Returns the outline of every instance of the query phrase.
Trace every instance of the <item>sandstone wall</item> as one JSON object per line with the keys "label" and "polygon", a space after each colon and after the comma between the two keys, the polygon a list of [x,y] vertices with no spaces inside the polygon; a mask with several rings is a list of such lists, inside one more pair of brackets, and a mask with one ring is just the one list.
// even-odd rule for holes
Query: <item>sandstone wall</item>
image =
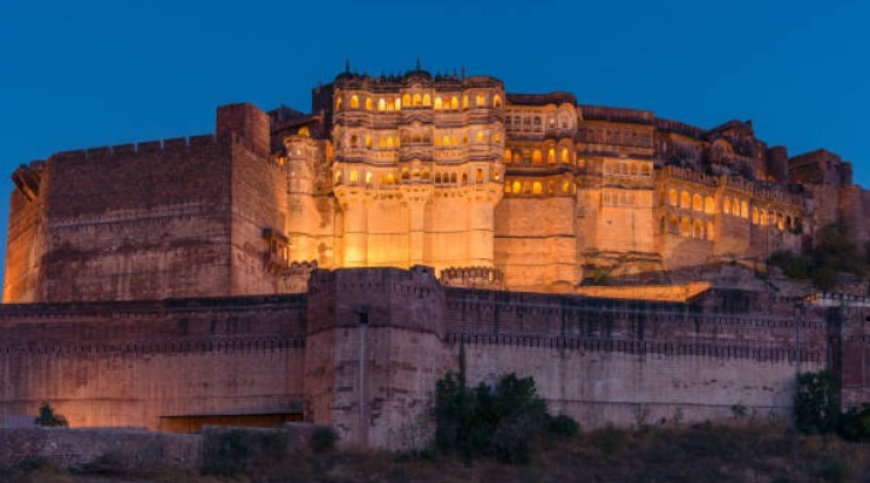
{"label": "sandstone wall", "polygon": [[160,429],[163,417],[174,416],[301,412],[305,311],[304,298],[295,295],[277,298],[189,299],[182,301],[85,304],[7,305],[0,310],[0,325],[3,335],[0,354],[0,416],[35,414],[41,401],[47,401],[74,426],[133,426]]}
{"label": "sandstone wall", "polygon": [[[57,154],[47,161],[45,199],[45,237],[41,291],[33,301],[106,300],[125,300],[229,293],[230,190],[229,185],[230,147],[208,136],[117,147]],[[24,301],[13,298],[7,302]]]}
{"label": "sandstone wall", "polygon": [[572,286],[579,281],[575,225],[575,203],[572,197],[561,196],[545,198],[524,198],[514,197],[504,198],[495,208],[494,240],[495,266],[504,271],[506,284],[514,290],[546,290],[559,282]]}
{"label": "sandstone wall", "polygon": [[40,196],[30,200],[21,190],[13,190],[10,199],[9,222],[6,255],[3,297],[3,303],[17,302],[21,303],[34,302],[41,299],[42,273],[42,257],[45,241],[44,201]]}

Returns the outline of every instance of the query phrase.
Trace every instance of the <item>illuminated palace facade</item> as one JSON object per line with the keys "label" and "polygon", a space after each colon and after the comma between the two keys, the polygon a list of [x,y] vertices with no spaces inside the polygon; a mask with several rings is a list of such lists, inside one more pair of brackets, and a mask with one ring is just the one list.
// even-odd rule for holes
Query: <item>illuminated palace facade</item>
{"label": "illuminated palace facade", "polygon": [[[799,249],[813,227],[805,193],[793,184],[811,180],[781,147],[770,148],[754,137],[751,123],[733,121],[708,131],[656,117],[650,111],[580,105],[571,93],[510,94],[500,80],[486,76],[461,78],[416,71],[397,77],[379,78],[347,73],[314,91],[314,115],[306,116],[280,109],[272,113],[272,126],[287,148],[278,158],[287,165],[289,205],[286,227],[289,261],[315,261],[322,267],[433,266],[443,279],[458,276],[468,282],[467,267],[484,267],[493,273],[478,271],[472,276],[517,290],[569,291],[586,279],[627,277],[725,261],[760,261],[779,248]],[[848,185],[848,165],[832,154],[821,150],[808,156],[813,169],[834,171],[836,186]]]}
{"label": "illuminated palace facade", "polygon": [[444,285],[573,294],[583,284],[668,284],[693,279],[674,275],[731,261],[755,268],[777,249],[799,250],[811,245],[817,229],[833,221],[848,221],[857,240],[867,240],[870,196],[851,181],[851,166],[824,149],[791,158],[784,147],[769,147],[754,136],[751,122],[732,121],[708,130],[656,117],[651,111],[582,105],[570,93],[511,94],[498,79],[487,76],[433,76],[419,69],[398,76],[374,77],[346,72],[313,90],[311,114],[282,107],[266,113],[247,103],[218,107],[216,134],[58,153],[14,172],[4,295],[5,302],[135,299],[300,292],[312,269],[431,266]]}

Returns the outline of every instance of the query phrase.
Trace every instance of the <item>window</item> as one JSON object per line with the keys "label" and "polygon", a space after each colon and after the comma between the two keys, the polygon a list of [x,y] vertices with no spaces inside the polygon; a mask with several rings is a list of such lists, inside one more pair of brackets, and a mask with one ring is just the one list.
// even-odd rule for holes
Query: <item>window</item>
{"label": "window", "polygon": [[551,147],[548,151],[547,158],[547,162],[551,164],[556,162],[555,161],[556,156],[555,149]]}
{"label": "window", "polygon": [[395,100],[395,110],[401,110],[401,109],[403,102],[399,97],[396,97]]}
{"label": "window", "polygon": [[501,137],[499,133],[494,133],[492,137],[492,142],[495,143],[500,143],[501,141]]}
{"label": "window", "polygon": [[568,163],[570,159],[570,157],[569,152],[567,148],[563,148],[561,152],[561,162],[564,163]]}
{"label": "window", "polygon": [[370,185],[372,182],[372,178],[373,176],[371,172],[366,172],[365,175],[365,181],[366,185]]}
{"label": "window", "polygon": [[355,183],[358,182],[358,173],[356,170],[352,170],[350,173],[349,180],[351,183]]}
{"label": "window", "polygon": [[703,224],[701,220],[694,220],[693,225],[692,237],[698,239],[704,239],[704,229]]}
{"label": "window", "polygon": [[477,131],[475,135],[475,141],[479,143],[485,141],[485,136],[484,131],[480,130],[482,131]]}
{"label": "window", "polygon": [[403,95],[402,100],[402,104],[406,106],[412,106],[411,95],[407,93]]}
{"label": "window", "polygon": [[684,209],[690,209],[691,207],[691,198],[688,192],[684,191],[683,191],[680,196],[680,207]]}
{"label": "window", "polygon": [[521,183],[518,181],[514,181],[512,186],[513,188],[513,192],[516,193],[521,193],[522,189]]}
{"label": "window", "polygon": [[542,162],[542,154],[540,150],[533,150],[532,160],[534,164],[541,164]]}
{"label": "window", "polygon": [[731,202],[729,198],[728,197],[724,197],[722,206],[724,215],[725,214],[730,214],[731,210]]}
{"label": "window", "polygon": [[455,110],[459,108],[459,101],[458,97],[454,96],[453,96],[450,101],[450,107]]}
{"label": "window", "polygon": [[341,97],[337,97],[335,101],[335,109],[336,111],[340,111],[342,108],[342,99]]}
{"label": "window", "polygon": [[535,181],[533,184],[532,191],[533,194],[542,194],[542,185],[539,181]]}
{"label": "window", "polygon": [[747,201],[743,200],[745,201],[741,201],[740,206],[740,214],[742,218],[747,219],[748,219],[749,216],[748,205]]}
{"label": "window", "polygon": [[703,211],[703,200],[702,196],[698,194],[694,194],[692,200],[692,207],[694,211]]}
{"label": "window", "polygon": [[427,93],[428,94],[424,94],[422,99],[422,103],[424,107],[430,107],[431,105],[431,98],[429,94]]}
{"label": "window", "polygon": [[440,96],[436,96],[434,102],[434,109],[437,110],[441,110],[443,107],[443,101],[441,97]]}
{"label": "window", "polygon": [[715,202],[712,196],[706,196],[704,200],[704,212],[707,214],[714,214],[715,212]]}
{"label": "window", "polygon": [[421,106],[422,102],[422,98],[420,94],[416,92],[413,96],[413,107],[417,107]]}
{"label": "window", "polygon": [[373,103],[372,98],[368,97],[366,97],[365,100],[365,110],[369,111],[373,110]]}
{"label": "window", "polygon": [[384,98],[380,98],[378,101],[378,111],[382,112],[386,110],[386,102]]}
{"label": "window", "polygon": [[499,95],[494,95],[493,98],[493,107],[497,108],[501,107],[501,99]]}
{"label": "window", "polygon": [[353,109],[358,109],[359,107],[359,99],[357,95],[353,95],[351,98],[350,104],[350,108]]}
{"label": "window", "polygon": [[668,198],[670,206],[675,207],[679,206],[678,205],[678,198],[677,191],[673,188],[669,190],[668,194]]}
{"label": "window", "polygon": [[478,107],[482,107],[486,105],[486,98],[485,94],[479,92],[476,96],[476,100],[475,105]]}
{"label": "window", "polygon": [[482,169],[477,169],[475,175],[475,180],[478,184],[479,183],[483,182],[484,178],[484,174]]}
{"label": "window", "polygon": [[706,225],[706,239],[712,241],[713,241],[714,237],[714,228],[713,223],[712,221],[708,221]]}
{"label": "window", "polygon": [[463,96],[463,108],[467,109],[469,106],[469,97],[467,94]]}

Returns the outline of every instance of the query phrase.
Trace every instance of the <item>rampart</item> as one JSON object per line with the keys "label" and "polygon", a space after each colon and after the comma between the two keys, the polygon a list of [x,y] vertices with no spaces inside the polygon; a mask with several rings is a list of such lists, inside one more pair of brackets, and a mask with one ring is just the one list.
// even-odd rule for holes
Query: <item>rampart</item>
{"label": "rampart", "polygon": [[171,299],[159,301],[8,305],[0,307],[0,417],[34,414],[40,402],[48,401],[75,426],[134,426],[175,431],[194,430],[205,422],[233,421],[252,425],[298,420],[335,425],[346,444],[400,447],[421,443],[418,439],[437,378],[465,363],[469,382],[490,381],[507,372],[534,377],[554,411],[571,414],[588,427],[635,424],[639,417],[656,421],[682,414],[686,421],[729,418],[736,404],[765,417],[787,418],[797,372],[842,366],[853,403],[863,398],[868,386],[866,360],[853,355],[867,350],[868,329],[860,315],[830,316],[832,308],[774,303],[755,297],[738,306],[725,300],[741,294],[709,291],[683,303],[609,299],[447,287],[438,284],[430,267],[415,267],[410,270],[368,269],[315,270],[304,295]]}

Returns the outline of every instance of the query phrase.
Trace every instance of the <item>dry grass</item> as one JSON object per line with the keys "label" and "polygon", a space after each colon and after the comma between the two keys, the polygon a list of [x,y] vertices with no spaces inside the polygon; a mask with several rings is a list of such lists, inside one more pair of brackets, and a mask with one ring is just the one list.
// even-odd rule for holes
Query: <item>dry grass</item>
{"label": "dry grass", "polygon": [[520,482],[707,482],[823,482],[870,481],[870,446],[848,443],[833,437],[814,437],[796,436],[784,427],[766,425],[762,427],[697,425],[689,427],[660,428],[638,431],[607,429],[587,433],[571,439],[539,441],[536,445],[531,465],[512,466],[484,460],[467,464],[453,457],[424,458],[404,456],[382,451],[339,451],[323,454],[294,454],[270,466],[258,468],[257,473],[230,479],[224,479],[167,471],[136,475],[114,476],[79,474],[74,475],[49,467],[44,467],[5,475],[9,481],[53,481],[60,482],[107,481],[216,481],[347,482],[447,483]]}

